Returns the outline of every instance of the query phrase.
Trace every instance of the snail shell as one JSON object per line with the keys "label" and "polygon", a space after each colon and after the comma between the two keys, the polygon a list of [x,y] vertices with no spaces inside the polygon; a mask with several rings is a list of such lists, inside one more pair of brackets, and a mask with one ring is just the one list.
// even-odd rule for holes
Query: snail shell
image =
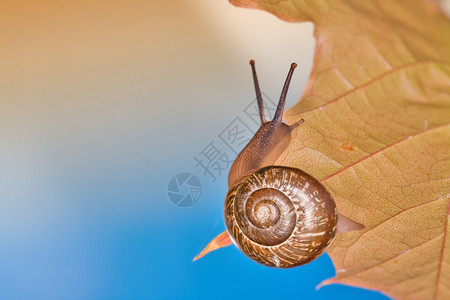
{"label": "snail shell", "polygon": [[227,193],[224,210],[226,228],[234,243],[250,258],[264,265],[283,268],[293,267],[308,263],[323,253],[335,237],[337,221],[337,212],[334,200],[324,187],[313,177],[299,169],[280,166],[271,166],[262,168],[248,176],[242,183],[234,187]]}

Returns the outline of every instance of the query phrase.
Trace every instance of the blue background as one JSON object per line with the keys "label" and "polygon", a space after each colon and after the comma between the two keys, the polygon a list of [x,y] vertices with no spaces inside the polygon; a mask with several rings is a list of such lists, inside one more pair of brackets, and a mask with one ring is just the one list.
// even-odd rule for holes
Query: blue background
{"label": "blue background", "polygon": [[[225,173],[213,182],[196,167],[193,158],[211,141],[218,141],[218,135],[255,98],[248,59],[255,58],[262,88],[271,99],[277,99],[288,68],[292,61],[299,63],[289,95],[287,108],[299,99],[312,66],[314,45],[312,24],[287,24],[266,13],[235,8],[225,1],[176,1],[168,3],[151,1],[61,1],[41,0],[32,2],[2,1],[0,12],[2,50],[0,88],[0,299],[256,299],[305,299],[384,299],[380,293],[335,284],[316,290],[316,285],[335,274],[331,261],[327,254],[307,265],[293,269],[281,270],[261,266],[248,259],[233,246],[216,251],[195,262],[191,261],[212,238],[223,231],[222,206],[227,187]],[[204,188],[200,200],[191,208],[178,208],[167,197],[167,184],[173,176],[182,172],[194,173],[201,181]]]}

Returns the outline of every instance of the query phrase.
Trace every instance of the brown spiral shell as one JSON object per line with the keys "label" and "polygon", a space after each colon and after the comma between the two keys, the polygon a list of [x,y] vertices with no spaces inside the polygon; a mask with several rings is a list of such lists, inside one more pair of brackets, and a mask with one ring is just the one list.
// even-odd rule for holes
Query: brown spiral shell
{"label": "brown spiral shell", "polygon": [[271,166],[262,168],[246,177],[244,181],[229,190],[226,197],[224,212],[227,231],[235,244],[248,256],[255,261],[268,266],[283,268],[295,267],[309,262],[316,258],[323,253],[333,240],[336,232],[337,212],[334,200],[322,184],[310,175],[299,169],[280,166]]}

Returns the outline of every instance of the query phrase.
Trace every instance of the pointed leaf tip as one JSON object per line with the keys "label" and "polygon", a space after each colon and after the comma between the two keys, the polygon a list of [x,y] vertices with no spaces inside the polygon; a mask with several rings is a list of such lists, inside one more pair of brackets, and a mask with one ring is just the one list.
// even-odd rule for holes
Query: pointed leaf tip
{"label": "pointed leaf tip", "polygon": [[210,252],[211,252],[220,248],[222,248],[228,246],[232,244],[232,241],[227,232],[228,231],[224,231],[224,232],[220,234],[216,237],[202,250],[200,254],[196,256],[193,260],[194,261],[199,259]]}
{"label": "pointed leaf tip", "polygon": [[338,283],[335,280],[335,278],[330,278],[325,280],[324,280],[319,284],[315,287],[316,291],[317,291],[323,287],[334,283]]}

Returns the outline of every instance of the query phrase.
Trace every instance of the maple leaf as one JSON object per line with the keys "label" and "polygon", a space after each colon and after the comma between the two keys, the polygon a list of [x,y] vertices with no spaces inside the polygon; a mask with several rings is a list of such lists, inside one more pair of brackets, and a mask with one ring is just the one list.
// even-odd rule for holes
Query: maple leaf
{"label": "maple leaf", "polygon": [[297,128],[288,148],[278,160],[277,164],[299,168],[311,174],[322,182],[334,196],[339,212],[366,226],[365,230],[339,234],[328,251],[336,268],[337,276],[321,284],[339,283],[374,289],[399,299],[450,299],[450,51],[450,23],[433,1],[386,1],[302,0],[283,1],[231,0],[234,5],[265,10],[288,22],[313,21],[316,45],[313,69],[301,100],[284,115],[289,125],[303,118],[306,122]]}

